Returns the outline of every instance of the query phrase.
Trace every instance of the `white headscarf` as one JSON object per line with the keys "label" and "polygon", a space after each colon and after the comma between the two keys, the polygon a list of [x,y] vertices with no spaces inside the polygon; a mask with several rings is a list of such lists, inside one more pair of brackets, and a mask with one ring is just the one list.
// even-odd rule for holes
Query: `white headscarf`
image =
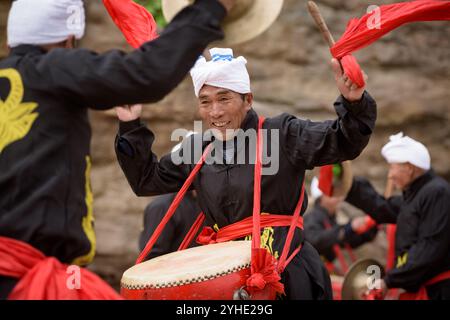
{"label": "white headscarf", "polygon": [[397,134],[390,137],[390,142],[388,143],[382,148],[381,153],[388,163],[410,163],[415,166],[421,168],[425,170],[429,170],[431,161],[429,152],[425,146],[421,143],[407,136],[403,136],[402,132]]}
{"label": "white headscarf", "polygon": [[74,35],[78,40],[83,37],[85,29],[85,14],[82,0],[14,0],[8,17],[7,32],[7,40],[8,46],[12,48],[24,44],[38,45],[59,43],[67,39],[70,35]]}
{"label": "white headscarf", "polygon": [[228,89],[235,92],[243,94],[250,93],[250,78],[246,66],[247,60],[243,57],[234,58],[232,49],[226,48],[212,48],[210,52],[212,59],[211,61],[207,61],[202,55],[190,72],[193,81],[195,94],[198,98],[201,89],[204,85],[208,85]]}

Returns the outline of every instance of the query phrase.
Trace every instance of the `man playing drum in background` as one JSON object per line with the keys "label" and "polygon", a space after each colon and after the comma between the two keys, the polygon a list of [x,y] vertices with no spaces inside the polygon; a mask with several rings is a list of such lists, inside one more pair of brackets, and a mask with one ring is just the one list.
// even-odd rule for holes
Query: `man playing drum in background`
{"label": "man playing drum in background", "polygon": [[[247,139],[242,146],[235,142],[244,134],[258,128],[259,117],[252,108],[253,98],[250,87],[250,81],[246,66],[246,60],[242,57],[235,59],[231,49],[211,49],[212,62],[201,57],[191,72],[194,84],[195,93],[199,101],[199,112],[203,122],[213,133],[206,132],[203,138],[199,135],[193,135],[183,143],[182,154],[190,154],[199,140],[203,151],[209,144],[208,137],[212,140],[216,150],[222,157],[222,163],[204,164],[193,183],[193,188],[197,191],[200,206],[206,215],[206,224],[218,230],[233,223],[238,222],[252,215],[254,167],[249,161],[254,152]],[[339,118],[333,121],[315,122],[299,119],[292,115],[284,114],[265,120],[262,127],[269,132],[264,143],[274,153],[279,152],[275,172],[262,176],[261,189],[261,213],[291,215],[301,197],[301,183],[304,179],[305,171],[314,167],[356,158],[367,144],[374,127],[376,118],[376,103],[365,90],[354,85],[342,72],[338,60],[332,61],[337,86],[342,94],[334,104]],[[140,197],[178,191],[198,161],[198,157],[194,157],[180,164],[174,162],[171,155],[165,155],[158,161],[157,156],[151,152],[155,134],[140,123],[141,105],[118,107],[117,112],[120,121],[120,129],[116,141],[116,151],[119,162],[134,192]],[[281,275],[285,288],[286,299],[332,299],[329,276],[317,252],[304,238],[301,230],[296,229],[291,249],[303,244],[301,251],[296,255]],[[261,244],[277,258],[285,241],[288,227],[266,227],[261,236]],[[302,214],[307,206],[307,197],[301,205]],[[245,159],[245,163],[235,163],[238,158]]]}

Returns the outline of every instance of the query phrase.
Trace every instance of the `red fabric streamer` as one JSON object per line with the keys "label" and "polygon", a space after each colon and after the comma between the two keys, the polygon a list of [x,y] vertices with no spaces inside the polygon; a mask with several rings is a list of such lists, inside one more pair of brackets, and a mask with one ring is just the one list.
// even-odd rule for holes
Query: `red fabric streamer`
{"label": "red fabric streamer", "polygon": [[395,267],[395,245],[396,225],[394,224],[388,224],[386,228],[387,237],[388,247],[386,262],[386,269],[387,271]]}
{"label": "red fabric streamer", "polygon": [[[361,70],[355,58],[350,54],[371,44],[387,33],[395,29],[404,24],[413,22],[426,21],[450,20],[450,1],[426,0],[418,0],[416,1],[398,3],[380,6],[379,9],[365,15],[359,19],[351,19],[348,24],[345,32],[341,38],[330,50],[333,57],[340,59],[345,72],[352,81],[361,87],[365,85]],[[379,15],[380,20],[378,26],[376,19]]]}
{"label": "red fabric streamer", "polygon": [[8,298],[11,300],[122,300],[121,296],[117,293],[105,282],[96,275],[84,268],[79,268],[79,288],[75,287],[71,289],[69,285],[71,274],[68,270],[69,266],[61,263],[56,258],[50,257],[46,257],[43,253],[26,243],[11,238],[0,237],[0,275],[20,279]]}
{"label": "red fabric streamer", "polygon": [[327,196],[332,196],[333,173],[333,165],[328,165],[320,167],[319,176],[319,184],[318,186],[321,191]]}
{"label": "red fabric streamer", "polygon": [[131,0],[103,0],[104,5],[109,13],[114,22],[121,31],[130,45],[134,48],[138,48],[144,43],[153,40],[158,37],[157,29],[157,25],[151,13],[147,9]]}

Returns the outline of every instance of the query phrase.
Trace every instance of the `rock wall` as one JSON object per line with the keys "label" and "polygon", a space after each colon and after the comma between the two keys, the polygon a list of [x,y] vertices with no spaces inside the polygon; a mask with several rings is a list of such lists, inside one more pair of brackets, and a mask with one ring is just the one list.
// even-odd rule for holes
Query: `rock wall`
{"label": "rock wall", "polygon": [[[450,180],[450,114],[449,110],[450,90],[450,23],[446,22],[413,23],[402,27],[356,55],[361,65],[369,76],[368,89],[378,103],[378,119],[376,129],[369,145],[354,163],[355,172],[369,177],[382,192],[384,186],[387,166],[380,155],[380,148],[388,139],[389,135],[402,131],[426,144],[430,149],[433,166],[438,173]],[[317,120],[333,118],[332,103],[338,95],[329,63],[330,57],[327,47],[307,11],[305,0],[286,0],[282,13],[276,23],[265,33],[252,41],[234,48],[236,54],[245,55],[252,78],[252,86],[256,101],[255,108],[262,114],[269,116],[284,112],[291,113],[299,117]],[[142,226],[142,211],[151,198],[137,198],[131,191],[115,159],[113,143],[118,124],[113,111],[90,113],[93,130],[92,149],[93,164],[92,181],[95,198],[96,228],[98,240],[97,258],[91,268],[117,286],[123,271],[132,264],[137,254],[137,239]],[[161,156],[176,143],[169,140],[172,129],[181,127],[191,129],[196,118],[196,105],[190,80],[186,79],[164,101],[145,108],[144,119],[157,134],[155,150]],[[114,48],[130,50],[122,36],[111,21],[99,0],[91,0],[87,2],[88,22],[87,34],[81,45],[102,52]],[[362,15],[373,1],[361,0],[319,0],[318,4],[336,39],[342,34],[349,18]],[[4,45],[4,29],[9,1],[0,0],[0,57],[5,54]],[[384,237],[381,233],[376,244],[365,246],[357,252],[383,258]],[[361,214],[345,206],[350,215]],[[391,3],[395,1],[382,1],[374,4]]]}

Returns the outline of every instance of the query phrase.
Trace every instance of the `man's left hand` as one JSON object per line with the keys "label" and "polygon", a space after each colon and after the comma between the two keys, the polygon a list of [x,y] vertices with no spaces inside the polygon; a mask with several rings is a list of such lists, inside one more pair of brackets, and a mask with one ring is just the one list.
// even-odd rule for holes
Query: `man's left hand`
{"label": "man's left hand", "polygon": [[[355,102],[360,100],[365,90],[365,86],[363,87],[359,87],[350,80],[346,74],[344,74],[340,64],[337,59],[332,59],[331,63],[333,70],[335,74],[335,78],[337,86],[342,95],[350,102]],[[368,77],[363,71],[365,81],[367,81]]]}

